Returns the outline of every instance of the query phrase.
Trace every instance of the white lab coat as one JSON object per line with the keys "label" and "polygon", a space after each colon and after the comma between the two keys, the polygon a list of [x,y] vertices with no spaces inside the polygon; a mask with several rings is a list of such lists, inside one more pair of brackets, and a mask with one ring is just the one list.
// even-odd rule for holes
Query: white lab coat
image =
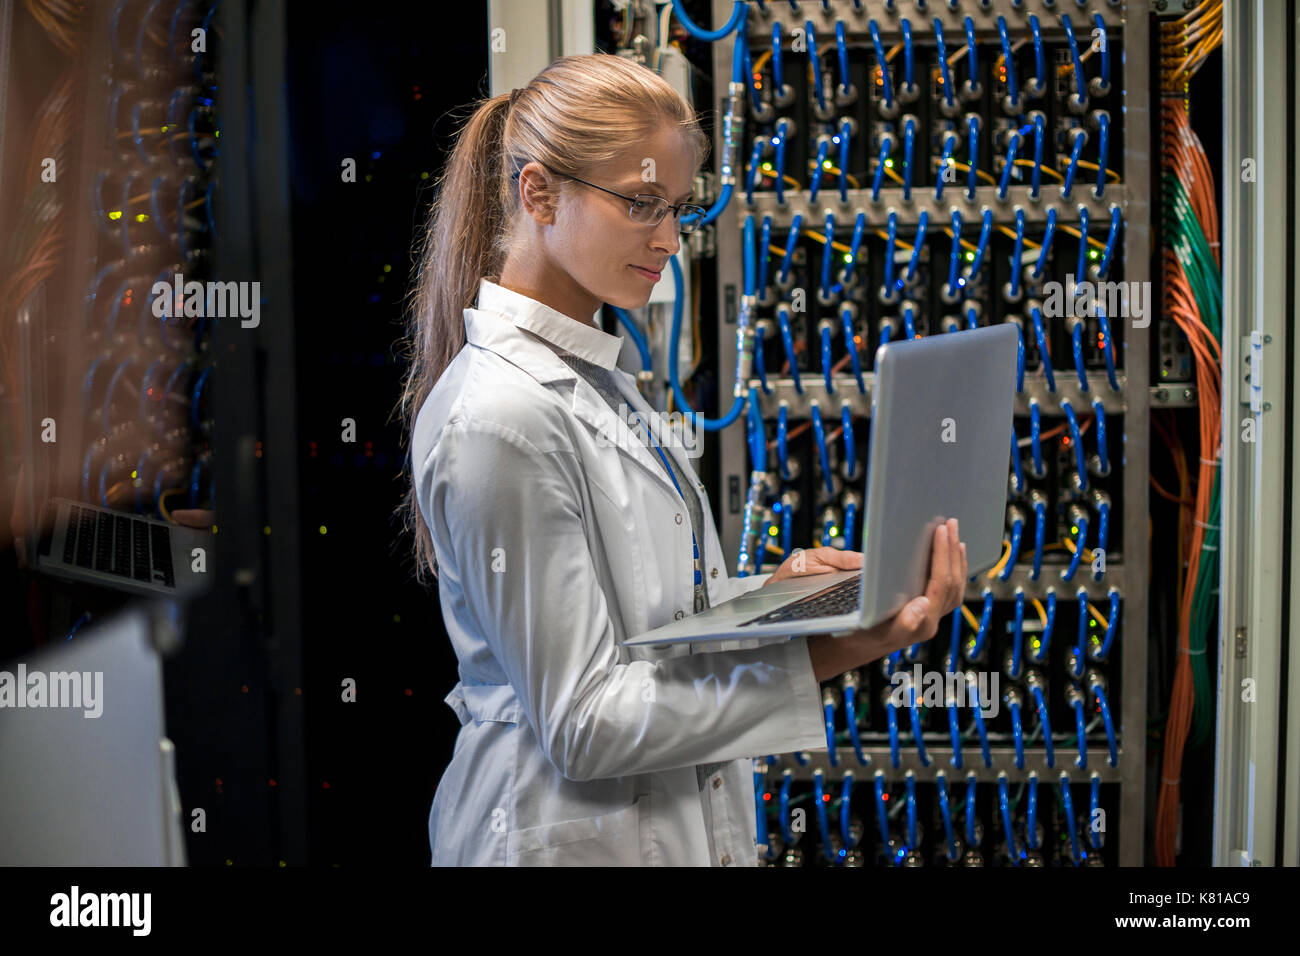
{"label": "white lab coat", "polygon": [[[653,449],[640,443],[596,391],[561,361],[552,345],[612,368],[621,340],[484,279],[476,307],[463,312],[468,343],[445,371],[418,414],[411,443],[418,502],[434,540],[444,621],[459,662],[459,682],[445,699],[463,723],[429,815],[433,865],[757,865],[753,756],[825,748],[824,718],[805,638],[658,649],[622,647],[621,640],[693,612],[693,567],[690,516]],[[716,604],[762,584],[765,577],[729,578],[703,484],[697,485],[705,520],[701,550],[710,603]],[[630,407],[650,412],[626,372],[614,372]],[[694,765],[726,761],[700,793]],[[665,447],[692,474],[682,449]]]}

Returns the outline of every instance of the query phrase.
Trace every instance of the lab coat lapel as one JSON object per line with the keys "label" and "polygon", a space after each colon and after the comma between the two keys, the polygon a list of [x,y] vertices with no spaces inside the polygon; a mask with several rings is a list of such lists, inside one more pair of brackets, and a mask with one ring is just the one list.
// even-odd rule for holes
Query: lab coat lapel
{"label": "lab coat lapel", "polygon": [[[676,498],[680,498],[676,488],[656,453],[643,436],[644,429],[633,430],[630,424],[612,410],[600,394],[579,375],[576,379],[572,410],[574,415],[594,430],[602,444],[615,446],[619,452],[633,459]],[[647,428],[651,424],[646,409],[637,407]],[[629,411],[633,408],[632,403],[624,396]]]}

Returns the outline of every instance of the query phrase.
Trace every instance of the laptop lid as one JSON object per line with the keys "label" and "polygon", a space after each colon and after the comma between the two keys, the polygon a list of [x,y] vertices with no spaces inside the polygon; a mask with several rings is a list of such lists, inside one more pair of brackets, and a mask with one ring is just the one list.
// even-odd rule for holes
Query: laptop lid
{"label": "laptop lid", "polygon": [[1018,331],[1008,322],[993,326],[884,344],[877,351],[863,545],[864,559],[862,619],[865,628],[890,617],[925,590],[934,529],[945,519],[957,517],[961,539],[966,545],[969,575],[991,567],[1001,558],[1014,408]]}

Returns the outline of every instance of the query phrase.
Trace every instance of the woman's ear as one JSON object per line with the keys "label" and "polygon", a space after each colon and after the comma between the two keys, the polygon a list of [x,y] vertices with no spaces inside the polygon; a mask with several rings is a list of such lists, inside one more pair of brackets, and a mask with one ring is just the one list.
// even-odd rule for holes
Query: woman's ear
{"label": "woman's ear", "polygon": [[532,161],[523,166],[518,177],[519,198],[522,208],[538,225],[550,225],[554,223],[558,201],[558,191],[557,182],[540,162]]}

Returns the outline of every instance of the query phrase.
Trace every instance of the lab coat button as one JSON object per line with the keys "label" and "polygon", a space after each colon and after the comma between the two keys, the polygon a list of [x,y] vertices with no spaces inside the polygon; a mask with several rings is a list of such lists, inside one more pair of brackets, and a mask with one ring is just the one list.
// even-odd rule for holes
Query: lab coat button
{"label": "lab coat button", "polygon": [[710,577],[716,579],[718,576],[718,569],[715,567],[710,569]]}
{"label": "lab coat button", "polygon": [[720,788],[722,784],[722,778],[719,776],[715,776],[712,781],[714,790]]}
{"label": "lab coat button", "polygon": [[675,620],[680,620],[684,618],[684,613],[681,609],[675,612],[674,617]]}
{"label": "lab coat button", "polygon": [[683,517],[681,513],[677,513],[675,516],[675,520],[676,524],[681,525],[683,521]]}
{"label": "lab coat button", "polygon": [[725,866],[729,866],[731,863],[731,858],[729,854],[725,854],[720,858],[721,865]]}

